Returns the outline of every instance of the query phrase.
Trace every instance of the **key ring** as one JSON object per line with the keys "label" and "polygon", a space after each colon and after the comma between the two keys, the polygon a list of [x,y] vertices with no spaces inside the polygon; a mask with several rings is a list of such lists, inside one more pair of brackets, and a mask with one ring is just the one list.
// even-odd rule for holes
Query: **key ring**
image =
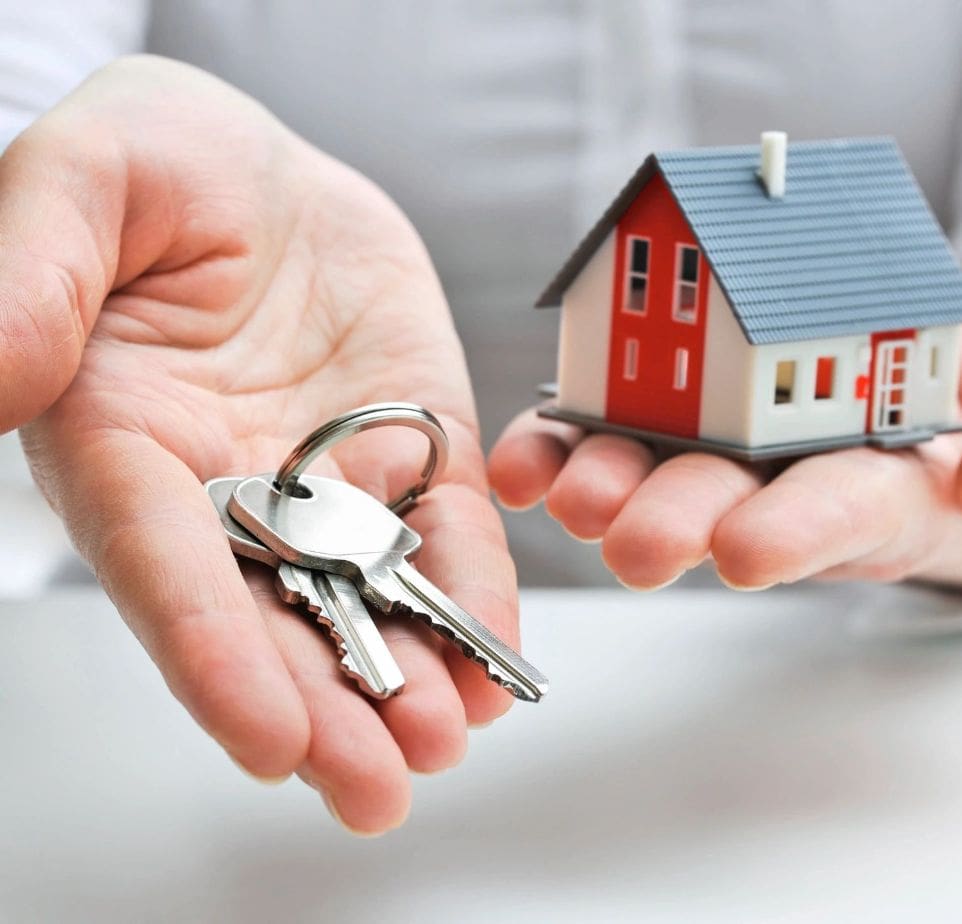
{"label": "key ring", "polygon": [[347,438],[367,430],[384,426],[407,426],[424,433],[430,441],[429,452],[419,480],[387,505],[399,517],[411,509],[446,467],[448,452],[448,439],[438,419],[426,409],[418,405],[404,402],[389,402],[368,405],[346,413],[326,423],[304,438],[289,454],[276,473],[273,485],[284,494],[296,495],[299,485],[299,478],[316,457]]}

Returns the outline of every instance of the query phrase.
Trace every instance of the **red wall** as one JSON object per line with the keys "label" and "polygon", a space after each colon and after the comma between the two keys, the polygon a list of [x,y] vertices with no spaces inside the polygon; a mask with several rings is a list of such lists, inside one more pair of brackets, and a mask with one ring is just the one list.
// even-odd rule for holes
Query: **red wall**
{"label": "red wall", "polygon": [[[672,318],[675,278],[676,245],[680,243],[696,246],[695,238],[660,175],[655,174],[617,225],[608,374],[606,417],[609,421],[689,437],[698,436],[708,286],[710,270],[704,258],[699,254],[696,324],[684,323]],[[623,311],[626,284],[627,242],[631,234],[650,238],[647,313],[643,316]],[[630,337],[639,341],[637,380],[627,382],[624,377],[625,344]],[[676,348],[688,349],[688,384],[684,391],[674,389]]]}

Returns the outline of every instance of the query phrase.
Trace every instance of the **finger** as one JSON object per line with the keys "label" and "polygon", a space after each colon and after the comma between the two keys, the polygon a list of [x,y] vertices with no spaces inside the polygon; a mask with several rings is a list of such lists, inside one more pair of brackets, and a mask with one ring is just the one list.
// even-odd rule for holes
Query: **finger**
{"label": "finger", "polygon": [[0,361],[0,432],[32,420],[59,397],[76,374],[84,344],[116,273],[117,249],[123,217],[124,165],[118,158],[101,153],[89,157],[62,134],[60,113],[48,115],[11,144],[0,162]]}
{"label": "finger", "polygon": [[587,437],[576,446],[548,492],[545,501],[547,511],[578,539],[596,540],[602,537],[626,502],[652,470],[655,461],[651,450],[640,442],[606,434],[595,434]]}
{"label": "finger", "polygon": [[245,571],[271,635],[306,706],[310,721],[310,743],[298,773],[306,782],[321,793],[335,818],[351,831],[363,834],[383,833],[402,824],[410,808],[410,784],[404,756],[375,709],[340,670],[334,647],[309,622],[279,600],[267,569],[247,565]]}
{"label": "finger", "polygon": [[53,495],[80,552],[87,558],[117,607],[161,671],[169,687],[201,725],[246,769],[260,777],[280,777],[292,773],[304,760],[311,735],[304,703],[274,645],[229,549],[220,521],[200,483],[184,464],[145,436],[108,430],[95,440],[73,440],[74,452],[58,457],[58,470],[46,472],[45,487]]}
{"label": "finger", "polygon": [[855,449],[801,459],[742,505],[732,510],[719,524],[711,546],[722,579],[736,588],[759,589],[778,583],[796,581],[848,561],[869,555],[888,545],[901,548],[915,560],[929,544],[910,524],[932,525],[926,513],[931,507],[929,483],[913,453],[882,452],[870,449]]}
{"label": "finger", "polygon": [[654,470],[629,499],[604,536],[602,552],[606,564],[623,583],[633,588],[651,590],[672,582],[687,570],[703,561],[709,552],[713,533],[719,521],[760,487],[761,477],[754,470],[731,460],[700,453],[684,453],[670,459]]}
{"label": "finger", "polygon": [[[431,773],[454,766],[463,758],[467,744],[464,706],[449,673],[437,637],[413,619],[400,618],[379,620],[379,627],[405,679],[404,693],[376,705],[384,723],[398,743],[410,768],[418,772]],[[364,433],[336,448],[337,461],[341,475],[383,501],[398,495],[412,484],[421,470],[426,452],[424,435],[401,427],[393,427]],[[483,477],[480,459],[477,463]]]}
{"label": "finger", "polygon": [[488,477],[500,503],[509,509],[525,509],[535,505],[544,497],[564,466],[573,448],[582,437],[581,429],[563,423],[538,417],[535,409],[530,409],[517,417],[506,429],[490,452],[488,462]]}
{"label": "finger", "polygon": [[[409,516],[408,521],[422,535],[423,545],[417,563],[418,569],[452,599],[513,648],[519,647],[517,584],[514,566],[509,554],[502,525],[496,510],[486,497],[470,488],[461,485],[443,484],[432,490]],[[487,678],[480,667],[467,659],[454,644],[445,644],[444,651],[446,662],[462,699],[469,724],[484,724],[504,713],[511,704],[511,695]]]}
{"label": "finger", "polygon": [[447,666],[440,640],[424,626],[409,618],[400,617],[395,619],[381,619],[379,627],[405,679],[403,694],[376,704],[375,708],[399,746],[410,769],[422,773],[434,773],[454,766],[462,760],[467,748],[467,734],[465,708]]}

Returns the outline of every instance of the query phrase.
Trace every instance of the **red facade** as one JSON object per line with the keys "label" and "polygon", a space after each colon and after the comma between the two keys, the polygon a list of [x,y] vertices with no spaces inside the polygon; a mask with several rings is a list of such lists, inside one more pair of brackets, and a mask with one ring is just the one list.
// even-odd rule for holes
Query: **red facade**
{"label": "red facade", "polygon": [[709,267],[697,249],[694,235],[659,174],[649,181],[617,225],[606,412],[608,421],[692,438],[698,436],[706,322]]}

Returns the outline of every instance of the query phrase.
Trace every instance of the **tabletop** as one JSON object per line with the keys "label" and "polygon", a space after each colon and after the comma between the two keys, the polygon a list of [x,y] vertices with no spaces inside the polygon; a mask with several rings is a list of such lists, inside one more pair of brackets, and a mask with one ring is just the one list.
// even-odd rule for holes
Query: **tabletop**
{"label": "tabletop", "polygon": [[327,816],[316,794],[295,780],[270,788],[245,778],[189,718],[98,589],[76,589],[0,606],[0,921],[214,921],[249,922],[518,920],[687,922],[956,920],[962,899],[959,852],[962,825],[962,597],[919,588],[837,584],[745,595],[715,588],[640,595],[619,591],[527,591],[522,598],[526,654],[551,678],[552,690],[540,705],[518,704],[501,722],[472,733],[467,760],[452,772],[416,779],[414,812],[405,828],[379,839],[362,840],[343,833]]}

